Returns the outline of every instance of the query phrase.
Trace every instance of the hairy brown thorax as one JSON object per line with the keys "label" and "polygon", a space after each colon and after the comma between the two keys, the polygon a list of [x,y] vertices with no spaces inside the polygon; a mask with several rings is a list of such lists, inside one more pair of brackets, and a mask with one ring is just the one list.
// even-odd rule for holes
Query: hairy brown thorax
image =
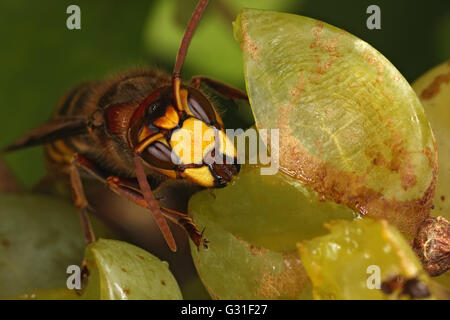
{"label": "hairy brown thorax", "polygon": [[[71,157],[74,152],[82,154],[94,161],[104,170],[109,173],[113,172],[117,175],[125,177],[135,177],[133,155],[127,144],[126,138],[128,123],[140,102],[156,89],[170,84],[171,76],[161,71],[148,69],[128,72],[119,76],[109,79],[104,82],[91,82],[83,84],[70,91],[62,100],[54,113],[53,117],[69,116],[74,117],[87,118],[91,123],[91,129],[82,134],[51,143],[46,146],[46,155],[51,168],[59,167],[58,169],[65,171],[65,167],[70,165]],[[156,175],[163,179],[162,175],[153,170],[152,175]]]}

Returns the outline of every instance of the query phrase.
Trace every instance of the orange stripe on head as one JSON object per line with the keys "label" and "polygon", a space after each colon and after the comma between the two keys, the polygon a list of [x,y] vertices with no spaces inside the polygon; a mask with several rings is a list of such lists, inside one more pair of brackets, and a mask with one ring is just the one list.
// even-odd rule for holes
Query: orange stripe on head
{"label": "orange stripe on head", "polygon": [[177,112],[173,106],[171,105],[170,105],[166,108],[165,115],[153,121],[153,125],[154,125],[160,128],[167,129],[171,129],[175,128],[178,124],[180,119]]}

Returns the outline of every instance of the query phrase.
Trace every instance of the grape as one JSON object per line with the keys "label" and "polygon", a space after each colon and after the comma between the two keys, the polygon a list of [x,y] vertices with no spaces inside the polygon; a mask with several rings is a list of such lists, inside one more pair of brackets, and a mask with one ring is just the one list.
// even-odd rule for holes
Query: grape
{"label": "grape", "polygon": [[78,299],[127,300],[137,299],[141,300],[154,299],[169,300],[182,299],[181,292],[175,279],[169,270],[168,265],[146,251],[135,246],[122,241],[101,239],[87,246],[86,251],[87,266],[89,271],[88,284],[83,290],[77,293],[73,290],[66,289],[40,290],[19,296],[20,299]]}
{"label": "grape", "polygon": [[67,276],[66,271],[67,266],[80,263],[83,257],[84,243],[83,235],[79,221],[79,213],[75,210],[70,202],[58,200],[47,196],[26,194],[15,195],[3,194],[0,199],[0,299],[12,297],[22,293],[31,291],[35,289],[47,289],[65,286]]}
{"label": "grape", "polygon": [[243,9],[234,24],[235,37],[241,44],[247,89],[258,130],[279,127],[280,168],[318,194],[322,199],[340,203],[365,216],[386,219],[404,233],[414,235],[419,225],[429,214],[437,171],[434,141],[430,126],[417,96],[403,77],[388,60],[367,43],[344,31],[320,21],[296,15],[251,9]]}
{"label": "grape", "polygon": [[177,283],[170,271],[167,263],[160,260],[146,251],[133,245],[121,241],[100,239],[100,240],[88,246],[86,250],[86,256],[88,264],[88,269],[94,273],[98,272],[98,276],[94,283],[88,283],[85,293],[88,296],[100,288],[99,299],[163,299],[167,300],[182,299],[181,293]]}
{"label": "grape", "polygon": [[305,193],[300,190],[296,180],[280,172],[275,175],[261,175],[259,166],[243,165],[239,174],[233,182],[225,188],[212,191],[203,192],[194,196],[190,204],[191,214],[197,219],[196,214],[203,214],[225,228],[233,234],[255,245],[264,247],[275,251],[286,252],[295,250],[296,242],[326,233],[326,229],[322,227],[325,222],[332,219],[351,219],[356,215],[349,209],[331,202],[320,202],[313,193]]}
{"label": "grape", "polygon": [[71,275],[66,273],[68,266],[81,264],[85,247],[83,235],[79,221],[79,215],[71,203],[42,195],[20,194],[21,195],[5,194],[0,196],[0,268],[0,299],[16,297],[22,299],[181,299],[181,292],[167,265],[146,251],[127,243],[114,240],[100,240],[88,246],[85,251],[90,272],[87,288],[78,293],[66,288],[66,280]]}
{"label": "grape", "polygon": [[[327,204],[309,206],[309,200],[294,187],[288,184],[283,175],[269,176],[260,176],[258,168],[244,166],[236,180],[225,188],[212,191],[205,190],[193,196],[189,203],[189,213],[200,228],[205,227],[205,236],[210,242],[208,249],[198,249],[192,243],[192,256],[199,275],[211,296],[216,299],[295,299],[303,297],[310,297],[309,283],[302,265],[295,252],[295,242],[313,234],[322,234],[324,231],[318,223],[331,216],[339,216],[343,217],[347,214],[352,217],[344,207],[344,211],[326,212]],[[305,220],[305,215],[313,212],[317,210],[315,219]]]}
{"label": "grape", "polygon": [[[11,299],[18,300],[82,300],[81,296],[74,290],[70,290],[66,288],[60,288],[56,289],[40,289],[34,290],[30,292],[21,294]],[[90,298],[94,300],[94,297]]]}
{"label": "grape", "polygon": [[[450,133],[450,60],[431,69],[414,82],[412,86],[421,100],[431,124],[435,135],[438,151],[438,159],[439,169],[438,178],[434,200],[435,209],[432,212],[433,215],[439,215],[444,217],[450,221],[450,143],[448,139]],[[448,272],[434,279],[450,289],[450,274]]]}
{"label": "grape", "polygon": [[[352,222],[346,221],[336,221],[328,224],[330,234],[299,244],[300,255],[309,276],[313,284],[313,294],[315,299],[381,299],[412,298],[406,295],[399,296],[401,289],[390,294],[385,294],[381,288],[382,283],[394,277],[400,277],[404,279],[416,279],[430,291],[434,288],[414,253],[405,239],[396,229],[385,221],[377,221],[369,219],[360,219]],[[375,273],[373,267],[378,268],[380,277],[379,288],[373,288],[376,284],[374,278],[368,278]],[[427,298],[434,298],[432,294]]]}
{"label": "grape", "polygon": [[421,100],[431,124],[437,142],[439,171],[438,178],[434,200],[435,210],[432,212],[436,215],[441,215],[450,221],[450,142],[448,138],[450,135],[450,60],[428,71],[413,83],[413,88]]}

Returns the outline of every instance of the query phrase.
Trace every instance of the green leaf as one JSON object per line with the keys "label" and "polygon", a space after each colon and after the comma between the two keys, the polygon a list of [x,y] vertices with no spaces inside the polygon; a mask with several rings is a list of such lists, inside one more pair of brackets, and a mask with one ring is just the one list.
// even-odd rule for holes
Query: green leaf
{"label": "green leaf", "polygon": [[29,292],[36,289],[47,289],[65,286],[67,277],[66,270],[69,265],[80,264],[82,260],[84,247],[84,240],[79,220],[79,213],[75,210],[70,202],[63,201],[48,197],[28,194],[12,195],[5,194],[0,196],[0,298],[9,298],[25,292]]}
{"label": "green leaf", "polygon": [[422,268],[420,263],[407,242],[397,230],[383,221],[377,221],[369,219],[364,219],[351,222],[345,221],[337,221],[329,224],[330,234],[311,240],[299,245],[301,259],[313,284],[313,294],[315,299],[393,299],[398,297],[399,292],[395,292],[391,295],[387,295],[380,289],[368,287],[368,283],[375,285],[376,281],[369,278],[376,273],[373,269],[367,269],[373,267],[379,268],[380,281],[386,281],[392,277],[400,276],[406,279],[417,278],[426,285],[430,285],[430,280]]}
{"label": "green leaf", "polygon": [[387,59],[367,43],[344,31],[320,21],[296,15],[251,9],[243,9],[234,24],[236,38],[241,44],[247,89],[258,129],[279,129],[280,168],[286,173],[299,180],[326,200],[343,204],[363,215],[386,219],[405,233],[415,234],[420,223],[429,215],[437,173],[436,154],[432,132],[419,100],[412,89],[403,77]]}

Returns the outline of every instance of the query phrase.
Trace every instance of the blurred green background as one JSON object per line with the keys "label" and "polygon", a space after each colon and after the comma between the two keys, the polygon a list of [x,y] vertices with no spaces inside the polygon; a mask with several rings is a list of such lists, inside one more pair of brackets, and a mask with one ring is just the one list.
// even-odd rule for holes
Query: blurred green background
{"label": "blurred green background", "polygon": [[[196,0],[176,0],[111,2],[106,0],[88,1],[50,1],[0,0],[0,35],[1,39],[0,62],[0,147],[4,146],[31,128],[48,119],[57,102],[67,90],[81,81],[101,78],[134,67],[155,66],[171,70],[183,30],[195,4]],[[210,75],[243,88],[243,78],[239,48],[233,39],[231,22],[242,7],[253,7],[283,11],[313,17],[342,28],[368,42],[386,56],[402,73],[411,82],[428,69],[450,57],[450,1],[375,1],[357,0],[351,1],[315,0],[212,0],[191,46],[183,72],[186,79],[194,74]],[[7,162],[27,187],[34,184],[44,175],[45,170],[40,147],[5,156]],[[72,3],[81,7],[81,30],[67,30],[66,25],[66,9]],[[381,30],[367,30],[366,25],[366,9],[372,3],[381,7]]]}

